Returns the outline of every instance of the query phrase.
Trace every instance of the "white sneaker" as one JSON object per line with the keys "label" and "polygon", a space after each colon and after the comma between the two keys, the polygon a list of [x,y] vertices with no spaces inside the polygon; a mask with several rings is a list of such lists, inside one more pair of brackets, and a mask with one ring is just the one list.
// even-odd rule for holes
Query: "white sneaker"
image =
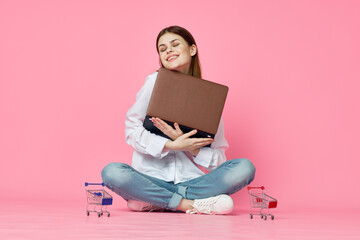
{"label": "white sneaker", "polygon": [[189,214],[203,213],[204,214],[227,214],[233,211],[234,206],[232,198],[227,195],[223,194],[213,197],[211,197],[203,199],[198,199],[194,200],[193,209],[191,210],[187,210],[186,213]]}
{"label": "white sneaker", "polygon": [[132,200],[128,200],[127,203],[128,208],[133,211],[143,212],[146,211],[152,212],[153,211],[164,211],[164,209],[153,205],[149,203],[145,202]]}

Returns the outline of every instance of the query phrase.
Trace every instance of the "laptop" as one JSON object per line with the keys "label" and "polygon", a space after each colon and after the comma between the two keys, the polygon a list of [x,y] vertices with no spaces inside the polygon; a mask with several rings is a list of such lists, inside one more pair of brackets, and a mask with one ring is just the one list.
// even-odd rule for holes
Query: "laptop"
{"label": "laptop", "polygon": [[149,103],[145,119],[143,125],[149,131],[156,134],[171,139],[164,134],[156,127],[155,127],[150,119],[152,117],[157,117],[163,120],[173,127],[176,121],[179,125],[181,130],[186,133],[196,128],[197,133],[191,137],[205,138],[209,137],[214,138],[217,131],[224,106],[228,91],[228,87],[217,83],[202,79],[178,72],[169,70],[165,68],[159,68],[157,77]]}

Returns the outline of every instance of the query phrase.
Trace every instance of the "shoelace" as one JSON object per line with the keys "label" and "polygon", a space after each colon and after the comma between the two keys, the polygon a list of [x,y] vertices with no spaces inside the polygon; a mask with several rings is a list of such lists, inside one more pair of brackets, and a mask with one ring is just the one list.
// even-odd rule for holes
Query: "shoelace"
{"label": "shoelace", "polygon": [[[197,202],[193,204],[193,209],[191,210],[187,210],[186,213],[189,214],[205,213],[206,214],[214,214],[213,210],[212,212],[213,206],[216,202],[217,201],[201,200],[197,200]],[[196,207],[194,206],[195,204],[196,206]]]}

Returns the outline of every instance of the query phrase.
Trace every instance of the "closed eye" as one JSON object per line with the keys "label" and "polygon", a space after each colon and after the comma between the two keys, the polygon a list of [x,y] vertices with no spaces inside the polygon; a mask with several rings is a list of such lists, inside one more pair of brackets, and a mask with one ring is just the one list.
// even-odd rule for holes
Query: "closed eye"
{"label": "closed eye", "polygon": [[[160,49],[159,47],[159,52],[163,52],[166,51],[167,47],[165,45],[161,45]],[[177,47],[177,46],[181,44],[178,42],[173,42],[177,40],[178,39],[174,39],[171,43],[172,43],[172,47]]]}

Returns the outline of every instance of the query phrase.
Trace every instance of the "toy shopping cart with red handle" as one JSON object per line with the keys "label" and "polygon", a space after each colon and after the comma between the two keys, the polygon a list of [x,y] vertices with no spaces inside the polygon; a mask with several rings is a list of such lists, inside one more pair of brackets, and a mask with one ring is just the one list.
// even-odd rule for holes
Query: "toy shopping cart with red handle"
{"label": "toy shopping cart with red handle", "polygon": [[[89,216],[91,211],[97,213],[98,217],[102,216],[106,212],[109,218],[111,213],[107,211],[107,206],[112,204],[113,199],[111,195],[104,190],[104,183],[91,183],[85,182],[85,186],[87,201],[87,206],[86,208],[87,216]],[[103,186],[99,189],[89,189],[88,186],[90,185],[96,185]]]}
{"label": "toy shopping cart with red handle", "polygon": [[277,206],[278,201],[274,198],[270,196],[265,193],[265,188],[266,187],[263,186],[259,187],[247,187],[249,196],[250,198],[250,206],[249,215],[252,220],[254,214],[255,215],[260,215],[262,219],[267,220],[267,216],[270,216],[273,221],[274,219],[274,215],[270,214],[269,211],[270,208],[276,208]]}

